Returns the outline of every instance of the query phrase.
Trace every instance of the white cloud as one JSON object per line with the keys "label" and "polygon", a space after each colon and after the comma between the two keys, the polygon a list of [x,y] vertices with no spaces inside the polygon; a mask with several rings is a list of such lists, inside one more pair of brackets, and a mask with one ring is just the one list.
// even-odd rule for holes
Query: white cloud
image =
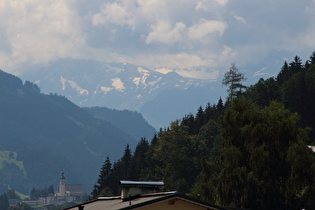
{"label": "white cloud", "polygon": [[230,1],[228,0],[213,0],[216,2],[221,5],[225,5]]}
{"label": "white cloud", "polygon": [[110,4],[109,3],[105,3],[101,8],[100,12],[94,15],[92,19],[93,25],[103,25],[109,23],[119,25],[121,26],[126,24],[127,25],[132,25],[133,23],[132,16],[127,10],[127,8],[120,4],[116,2]]}
{"label": "white cloud", "polygon": [[217,6],[214,4],[218,4],[220,6],[225,6],[228,2],[228,0],[201,0],[196,3],[195,10],[208,11],[212,8]]}
{"label": "white cloud", "polygon": [[189,69],[189,70],[182,69],[180,70],[176,70],[176,72],[180,75],[184,77],[198,79],[210,80],[214,80],[219,76],[219,72],[218,70],[214,70],[210,72],[205,70],[206,69],[198,70],[192,69],[194,70]]}
{"label": "white cloud", "polygon": [[246,19],[240,16],[234,15],[234,19],[244,24],[248,23],[247,22]]}
{"label": "white cloud", "polygon": [[60,1],[48,0],[44,1],[28,0],[19,1],[17,0],[2,0],[2,3],[0,7],[0,31],[5,39],[8,47],[0,50],[5,53],[12,66],[19,65],[25,63],[45,63],[57,59],[70,56],[74,57],[77,56],[77,52],[84,43],[84,37],[81,33],[80,20],[73,8],[72,1]]}
{"label": "white cloud", "polygon": [[202,19],[199,23],[189,28],[189,32],[188,32],[190,40],[191,39],[201,39],[210,34],[217,34],[220,36],[222,36],[224,32],[227,28],[228,27],[226,23],[221,21],[213,20],[208,20]]}
{"label": "white cloud", "polygon": [[181,22],[176,23],[173,29],[169,22],[166,22],[160,21],[156,24],[157,25],[151,26],[152,30],[148,35],[146,39],[146,43],[151,44],[149,43],[156,42],[169,43],[173,43],[181,40],[183,36],[184,31],[186,28],[185,24]]}
{"label": "white cloud", "polygon": [[264,67],[263,68],[255,72],[254,72],[253,76],[257,77],[261,77],[266,75],[269,76],[270,76],[270,74],[266,72],[263,72],[268,68]]}

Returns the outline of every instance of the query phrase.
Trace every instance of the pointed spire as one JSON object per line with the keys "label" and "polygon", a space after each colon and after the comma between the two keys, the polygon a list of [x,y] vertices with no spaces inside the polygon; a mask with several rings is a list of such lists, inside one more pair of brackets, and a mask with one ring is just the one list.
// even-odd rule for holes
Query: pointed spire
{"label": "pointed spire", "polygon": [[64,175],[64,171],[62,169],[61,174],[60,180],[61,179],[65,179]]}

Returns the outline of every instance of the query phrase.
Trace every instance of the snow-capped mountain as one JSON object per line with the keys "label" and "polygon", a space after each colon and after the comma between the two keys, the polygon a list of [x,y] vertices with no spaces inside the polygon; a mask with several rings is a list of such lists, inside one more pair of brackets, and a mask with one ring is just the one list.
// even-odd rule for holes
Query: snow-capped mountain
{"label": "snow-capped mountain", "polygon": [[[169,122],[190,112],[195,112],[199,106],[212,101],[217,101],[219,97],[218,93],[210,90],[215,86],[210,87],[212,83],[210,81],[186,78],[181,76],[174,71],[163,69],[159,69],[151,70],[147,68],[128,64],[106,64],[93,61],[67,59],[59,61],[37,70],[35,74],[22,75],[21,78],[28,80],[38,85],[43,93],[55,93],[66,96],[69,100],[82,107],[101,106],[116,109],[125,109],[139,111],[154,127],[167,126]],[[152,118],[157,112],[159,117],[165,116],[163,121]],[[170,107],[177,107],[178,110],[170,110]],[[185,113],[179,113],[175,115],[180,109]],[[163,100],[164,101],[154,102],[155,99]],[[169,97],[161,97],[161,93],[163,95]],[[185,96],[184,92],[190,94]],[[216,97],[211,97],[211,93]],[[192,103],[194,108],[192,109]]]}

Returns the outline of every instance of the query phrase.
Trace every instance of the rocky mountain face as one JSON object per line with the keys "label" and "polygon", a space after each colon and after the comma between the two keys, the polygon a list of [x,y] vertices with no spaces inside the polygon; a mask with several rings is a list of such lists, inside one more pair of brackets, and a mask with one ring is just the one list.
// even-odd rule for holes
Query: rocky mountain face
{"label": "rocky mountain face", "polygon": [[[86,107],[98,106],[121,110],[125,109],[140,112],[150,124],[155,126],[155,128],[166,126],[173,120],[190,112],[195,112],[200,105],[204,105],[209,102],[216,102],[219,98],[222,92],[222,88],[218,90],[214,90],[217,85],[214,81],[186,78],[181,76],[175,72],[165,69],[151,70],[147,68],[128,64],[106,64],[94,61],[66,59],[51,64],[43,68],[37,69],[35,74],[30,74],[20,75],[23,79],[31,81],[41,87],[41,91],[45,93],[56,93],[64,96],[79,106]],[[154,116],[158,113],[158,119]]]}

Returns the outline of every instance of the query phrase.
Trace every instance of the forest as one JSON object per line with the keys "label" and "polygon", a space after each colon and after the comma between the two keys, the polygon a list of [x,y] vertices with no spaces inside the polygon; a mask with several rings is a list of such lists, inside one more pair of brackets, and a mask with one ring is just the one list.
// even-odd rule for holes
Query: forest
{"label": "forest", "polygon": [[203,200],[213,204],[236,208],[265,209],[312,209],[315,205],[315,157],[309,146],[314,142],[315,134],[315,72],[315,52],[303,63],[301,58],[297,56],[290,62],[285,62],[277,75],[266,79],[261,79],[256,83],[248,87],[244,86],[245,75],[240,72],[234,63],[225,74],[222,84],[227,87],[228,98],[224,101],[220,98],[216,104],[209,104],[205,107],[199,107],[195,114],[188,114],[181,119],[171,122],[168,128],[160,129],[150,141],[144,138],[139,141],[133,152],[127,144],[121,158],[113,162],[110,157],[106,156],[91,194],[91,199],[101,196],[119,195],[119,189],[117,184],[118,180],[165,181],[164,190],[174,190],[193,197],[199,197]]}

